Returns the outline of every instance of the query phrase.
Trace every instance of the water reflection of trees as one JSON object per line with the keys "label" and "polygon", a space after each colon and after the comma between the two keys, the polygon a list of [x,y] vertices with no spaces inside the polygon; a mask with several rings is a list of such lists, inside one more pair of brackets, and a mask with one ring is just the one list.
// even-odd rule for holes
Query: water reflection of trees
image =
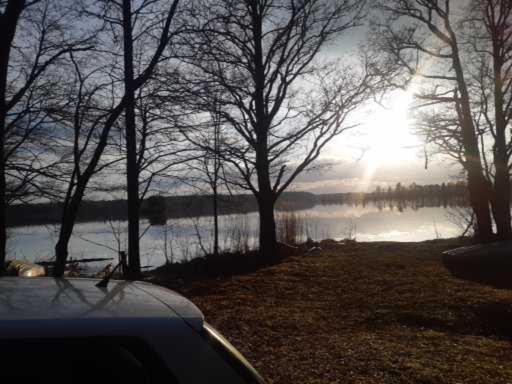
{"label": "water reflection of trees", "polygon": [[411,209],[415,211],[421,208],[432,207],[441,207],[445,208],[454,207],[465,207],[469,205],[465,198],[446,198],[448,199],[432,198],[406,199],[373,199],[363,198],[365,199],[333,201],[322,201],[322,205],[344,205],[356,207],[362,207],[364,208],[368,206],[376,207],[379,211],[386,210],[397,211],[401,212],[407,209]]}
{"label": "water reflection of trees", "polygon": [[448,183],[425,185],[418,185],[413,183],[408,186],[397,183],[395,187],[382,188],[378,186],[375,191],[368,193],[350,193],[328,194],[319,196],[321,204],[342,204],[352,206],[360,206],[365,207],[369,205],[375,206],[381,211],[385,209],[394,210],[401,212],[406,209],[416,210],[427,207],[465,207],[469,204],[465,184],[461,182],[455,183]]}

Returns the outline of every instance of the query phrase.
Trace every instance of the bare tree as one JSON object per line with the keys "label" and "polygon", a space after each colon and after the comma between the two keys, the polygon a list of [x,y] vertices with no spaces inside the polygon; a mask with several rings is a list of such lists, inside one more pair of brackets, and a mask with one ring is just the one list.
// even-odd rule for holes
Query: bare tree
{"label": "bare tree", "polygon": [[[435,117],[431,122],[437,122],[439,126],[431,126],[436,138],[448,146],[460,146],[461,152],[459,158],[466,172],[471,205],[475,213],[479,237],[481,241],[491,241],[493,237],[490,207],[491,189],[484,173],[478,135],[473,118],[467,71],[464,64],[462,46],[456,28],[458,24],[455,7],[449,0],[440,1],[434,0],[393,0],[379,2],[379,8],[384,14],[384,22],[378,23],[378,27],[374,34],[379,51],[387,53],[383,67],[391,67],[404,76],[391,77],[397,86],[405,87],[414,79],[427,85],[417,93],[418,107],[429,108]],[[447,102],[452,112],[447,117],[438,114],[433,108],[442,108]],[[446,134],[451,131],[454,135],[455,141]],[[448,126],[448,130],[437,129]]]}
{"label": "bare tree", "polygon": [[61,91],[60,98],[61,102],[51,112],[54,121],[60,128],[57,151],[62,159],[56,168],[53,182],[58,182],[64,192],[62,203],[62,216],[59,231],[59,236],[55,247],[56,261],[54,273],[57,277],[62,275],[68,254],[68,243],[74,228],[76,217],[90,179],[120,159],[112,156],[105,161],[104,153],[110,131],[122,109],[116,106],[116,97],[112,88],[113,79],[107,75],[112,69],[111,65],[97,63],[90,60],[90,55],[77,55],[71,54],[69,58],[69,64],[66,68],[69,75],[64,86],[56,89]]}
{"label": "bare tree", "polygon": [[221,153],[222,149],[221,142],[221,124],[218,113],[213,112],[212,119],[213,128],[211,144],[212,150],[207,150],[203,159],[203,168],[212,193],[212,208],[214,233],[213,234],[213,256],[216,257],[219,255],[219,224],[218,220],[219,214],[218,206],[219,196],[219,189],[223,167],[222,169]]}
{"label": "bare tree", "polygon": [[512,2],[503,0],[472,1],[472,11],[469,16],[467,36],[473,52],[473,58],[470,62],[473,68],[474,87],[473,91],[475,108],[480,132],[489,136],[482,139],[482,144],[492,142],[492,167],[487,167],[489,180],[493,182],[492,209],[497,231],[498,238],[502,240],[508,240],[512,238],[512,229],[510,209],[510,158],[512,151],[512,145],[511,136],[507,131],[512,115]]}
{"label": "bare tree", "polygon": [[161,77],[157,73],[154,79],[138,91],[136,97],[136,118],[137,164],[139,200],[143,201],[149,193],[159,193],[169,191],[169,180],[180,179],[179,175],[186,172],[188,162],[196,159],[198,155],[194,154],[187,141],[180,133],[177,123],[180,119],[181,110],[171,108],[159,97],[162,88]]}
{"label": "bare tree", "polygon": [[[223,145],[222,157],[225,164],[237,172],[239,177],[236,186],[252,192],[257,199],[260,219],[260,254],[269,259],[276,258],[276,228],[273,207],[280,194],[292,183],[294,179],[316,159],[328,141],[348,128],[348,116],[367,95],[367,78],[354,76],[351,72],[319,74],[324,70],[315,59],[323,47],[334,38],[358,25],[363,17],[364,2],[348,0],[339,1],[309,0],[297,2],[291,0],[253,1],[216,1],[200,0],[195,5],[191,15],[195,22],[192,28],[197,32],[187,40],[192,46],[191,58],[182,59],[192,68],[185,85],[192,89],[198,107],[207,112],[220,105],[218,112],[230,131]],[[187,134],[192,137],[190,129]]]}
{"label": "bare tree", "polygon": [[[135,111],[136,107],[135,99],[134,64],[134,45],[137,35],[134,37],[134,20],[142,17],[155,19],[150,22],[143,23],[143,29],[138,31],[138,35],[152,33],[147,29],[151,24],[159,21],[161,9],[155,6],[155,1],[151,0],[142,1],[132,13],[132,0],[122,0],[122,20],[124,55],[124,85],[126,101],[125,108],[125,119],[126,141],[128,214],[128,257],[129,277],[135,279],[139,277],[140,273],[139,224],[140,208],[139,185],[139,176],[136,121]],[[175,15],[178,0],[174,0],[169,15]]]}
{"label": "bare tree", "polygon": [[[92,128],[96,128],[96,139],[94,143],[86,139],[88,156],[83,157],[83,150],[73,151],[75,168],[71,173],[58,241],[55,248],[56,253],[55,276],[62,276],[68,253],[68,245],[73,229],[78,211],[90,179],[98,170],[98,165],[109,140],[112,128],[124,111],[129,126],[130,136],[133,132],[132,111],[135,107],[134,93],[151,79],[158,64],[166,58],[166,52],[177,29],[171,28],[177,10],[178,0],[174,1],[162,12],[162,2],[148,1],[141,2],[134,10],[126,10],[124,2],[112,1],[94,2],[83,10],[92,19],[100,21],[101,33],[100,42],[106,45],[97,48],[98,54],[112,55],[110,61],[117,65],[117,57],[124,57],[122,68],[114,67],[112,75],[100,79],[90,78],[90,80],[103,82],[107,79],[116,79],[111,82],[113,97],[107,99],[106,105],[94,109],[99,114],[90,121],[79,117],[84,111],[79,104],[73,116],[72,125],[78,121],[85,128],[83,132],[81,127],[75,132],[86,137]],[[133,192],[129,194],[132,198],[129,202],[135,206],[137,213],[135,220],[133,207],[129,210],[132,214],[130,227],[132,230],[129,244],[137,243],[134,250],[129,248],[129,258],[128,267],[129,277],[133,279],[140,275],[140,262],[138,250],[138,182],[136,183],[137,197],[133,203]],[[119,27],[125,44],[119,54]],[[160,6],[160,12],[151,12],[156,4]],[[118,79],[122,79],[125,86],[121,91]],[[138,48],[136,57],[133,52],[134,42]],[[137,153],[133,153],[130,149],[131,163],[135,154],[135,163]],[[133,221],[137,220],[137,234],[134,229]],[[131,166],[129,174],[135,170]],[[132,53],[124,51],[129,50],[132,46]],[[88,103],[85,108],[91,108]],[[105,28],[106,24],[112,28]],[[131,57],[132,63],[128,63]],[[132,182],[129,187],[133,188]],[[148,18],[143,17],[148,14]]]}
{"label": "bare tree", "polygon": [[139,277],[140,271],[139,228],[139,211],[140,207],[138,185],[137,153],[135,109],[134,64],[134,60],[132,8],[132,0],[122,0],[122,15],[124,66],[124,86],[126,102],[124,111],[126,138],[127,180],[128,216],[128,261],[129,277],[135,279]]}
{"label": "bare tree", "polygon": [[[71,33],[72,16],[69,2],[63,2],[58,6],[48,0],[5,0],[0,2],[0,272],[4,269],[6,237],[6,211],[8,200],[13,201],[34,189],[40,192],[42,185],[35,182],[35,178],[46,170],[51,162],[49,155],[38,151],[36,135],[49,130],[46,109],[52,98],[51,87],[63,75],[54,68],[62,57],[73,51],[88,50],[88,38],[80,38],[77,33]],[[53,73],[49,75],[51,69]]]}
{"label": "bare tree", "polygon": [[[200,129],[191,141],[196,150],[199,154],[196,161],[189,163],[191,170],[197,174],[195,182],[200,190],[206,185],[211,196],[212,202],[213,232],[213,249],[212,253],[214,257],[219,256],[219,189],[224,185],[226,192],[231,192],[223,164],[222,158],[224,138],[222,132],[222,123],[220,115],[218,112],[218,104],[210,113],[210,119],[206,121],[204,129]],[[192,137],[186,133],[185,137]]]}

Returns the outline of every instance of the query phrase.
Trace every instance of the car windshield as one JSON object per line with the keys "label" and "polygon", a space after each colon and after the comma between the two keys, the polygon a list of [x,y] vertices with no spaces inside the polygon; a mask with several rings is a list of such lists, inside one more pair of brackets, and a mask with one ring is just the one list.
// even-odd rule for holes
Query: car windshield
{"label": "car windshield", "polygon": [[0,359],[2,366],[0,373],[0,383],[85,383],[101,383],[118,384],[135,383],[140,384],[159,383],[174,384],[178,382],[147,346],[139,340],[122,338],[78,338],[76,339],[60,339],[12,340],[0,342]]}

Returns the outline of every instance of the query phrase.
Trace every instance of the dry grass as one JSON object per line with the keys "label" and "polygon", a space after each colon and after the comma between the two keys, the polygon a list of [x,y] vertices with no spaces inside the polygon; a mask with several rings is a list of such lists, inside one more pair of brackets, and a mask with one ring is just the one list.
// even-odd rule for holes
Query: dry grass
{"label": "dry grass", "polygon": [[454,278],[441,264],[440,251],[460,245],[455,241],[432,241],[421,243],[349,243],[345,245],[332,244],[319,255],[293,257],[278,265],[264,268],[250,274],[221,279],[197,281],[183,289],[183,293],[200,307],[209,321],[226,335],[248,358],[270,383],[512,383],[512,292],[488,287]]}

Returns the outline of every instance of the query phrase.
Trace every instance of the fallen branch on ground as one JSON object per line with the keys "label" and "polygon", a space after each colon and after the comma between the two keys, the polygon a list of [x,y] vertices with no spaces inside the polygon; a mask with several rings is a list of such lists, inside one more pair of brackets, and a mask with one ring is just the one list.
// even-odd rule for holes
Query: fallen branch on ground
{"label": "fallen branch on ground", "polygon": [[[83,259],[70,259],[65,262],[66,264],[83,263],[96,262],[109,261],[114,259],[112,258],[85,258]],[[55,263],[55,261],[41,261],[34,263],[43,266],[53,266]]]}

